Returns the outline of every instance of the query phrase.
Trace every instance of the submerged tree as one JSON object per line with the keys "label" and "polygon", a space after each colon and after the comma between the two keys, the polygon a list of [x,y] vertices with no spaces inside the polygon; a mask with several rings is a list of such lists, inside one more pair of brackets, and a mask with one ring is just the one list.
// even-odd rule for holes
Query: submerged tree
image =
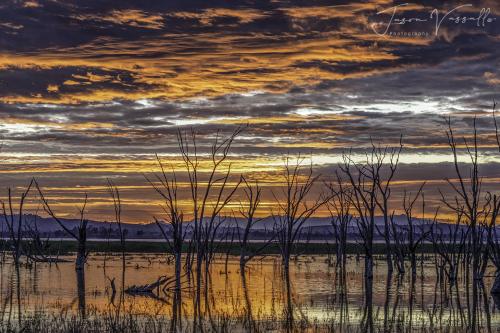
{"label": "submerged tree", "polygon": [[182,329],[182,306],[181,297],[182,285],[181,281],[182,271],[182,255],[184,242],[187,230],[183,227],[184,223],[184,214],[180,206],[180,199],[178,195],[178,183],[177,174],[172,166],[170,172],[166,171],[164,164],[158,156],[156,156],[157,162],[160,169],[160,173],[155,175],[156,181],[148,180],[151,185],[159,195],[163,198],[164,202],[163,210],[165,214],[165,218],[160,220],[155,216],[155,221],[162,235],[167,243],[169,253],[174,257],[174,265],[175,277],[174,292],[172,302],[172,310],[171,331],[175,332]]}
{"label": "submerged tree", "polygon": [[458,214],[454,224],[439,225],[436,218],[433,222],[432,229],[430,233],[430,237],[435,253],[442,259],[438,265],[441,272],[445,274],[448,279],[448,282],[453,285],[457,282],[459,266],[460,262],[464,260],[464,255],[469,229],[464,227],[462,214]]}
{"label": "submerged tree", "polygon": [[[200,287],[201,289],[203,275],[208,279],[210,263],[213,257],[214,241],[218,229],[226,217],[220,215],[231,201],[241,183],[241,177],[232,183],[231,163],[227,161],[232,146],[235,139],[244,128],[239,127],[226,138],[217,132],[207,154],[200,153],[195,131],[183,132],[179,131],[177,135],[178,145],[184,167],[183,171],[187,174],[190,198],[192,222],[192,243],[190,260],[195,260],[196,293],[195,298],[195,317],[200,318],[201,310]],[[192,268],[192,261],[187,266]]]}
{"label": "submerged tree", "polygon": [[85,211],[87,203],[88,198],[87,194],[85,194],[82,206],[78,208],[79,214],[79,223],[76,232],[68,228],[61,220],[52,209],[50,205],[49,201],[45,196],[37,181],[34,181],[36,187],[40,196],[45,212],[54,219],[61,228],[71,237],[77,241],[77,255],[75,261],[75,269],[78,271],[83,271],[86,263],[88,254],[86,245],[87,239],[87,229],[88,221],[85,217]]}
{"label": "submerged tree", "polygon": [[[401,137],[399,143],[396,147],[384,146],[376,146],[372,143],[370,152],[368,152],[362,162],[358,162],[354,161],[351,152],[343,154],[343,162],[340,166],[341,171],[345,174],[352,188],[352,203],[357,215],[355,219],[364,250],[365,258],[365,277],[371,279],[373,276],[373,242],[376,229],[384,238],[387,264],[389,275],[393,270],[393,260],[392,255],[393,249],[391,239],[391,216],[393,212],[389,206],[389,202],[392,192],[392,184],[398,167],[400,154],[403,146]],[[375,219],[378,213],[382,214],[384,224],[382,231],[377,225]]]}
{"label": "submerged tree", "polygon": [[250,232],[255,223],[259,222],[262,219],[256,219],[255,216],[256,212],[261,201],[261,196],[262,190],[257,180],[253,187],[243,176],[243,181],[245,185],[244,190],[243,189],[246,199],[246,203],[240,203],[240,215],[245,219],[245,223],[243,231],[242,233],[238,227],[238,237],[240,245],[240,266],[243,268],[246,264],[254,255],[250,252],[248,247]]}
{"label": "submerged tree", "polygon": [[291,163],[290,157],[286,157],[283,177],[285,184],[281,194],[283,198],[281,201],[275,194],[275,199],[277,203],[279,210],[277,214],[273,214],[282,260],[285,270],[288,271],[290,258],[295,245],[299,238],[304,223],[323,205],[330,199],[322,194],[318,197],[310,202],[309,196],[313,187],[319,179],[319,175],[314,176],[312,165],[308,168],[304,170],[302,166],[303,159],[299,156],[295,163]]}
{"label": "submerged tree", "polygon": [[242,177],[244,185],[243,191],[245,197],[245,201],[240,203],[240,209],[239,211],[244,220],[244,227],[242,232],[237,225],[237,232],[240,248],[240,266],[243,270],[248,261],[249,261],[264,250],[275,238],[275,235],[271,235],[259,248],[252,250],[250,248],[250,234],[255,225],[264,220],[261,218],[257,218],[255,216],[261,202],[262,190],[258,181],[255,181],[254,185],[248,182],[246,178]]}
{"label": "submerged tree", "polygon": [[[423,241],[427,238],[433,226],[425,224],[425,204],[424,195],[422,191],[425,181],[418,189],[414,196],[405,190],[403,194],[403,207],[404,215],[402,221],[396,221],[395,212],[390,215],[390,227],[391,237],[394,242],[394,259],[399,273],[402,274],[406,273],[405,264],[406,259],[410,260],[411,271],[413,280],[416,276],[416,258],[418,249]],[[420,223],[416,223],[415,214],[414,209],[419,198],[421,198],[422,204],[422,213],[423,217]]]}
{"label": "submerged tree", "polygon": [[[456,136],[453,130],[450,117],[447,121],[448,128],[446,132],[449,147],[453,155],[453,163],[456,179],[445,179],[455,195],[448,197],[441,193],[441,200],[443,204],[458,215],[463,216],[468,229],[466,259],[472,259],[472,307],[469,328],[474,332],[477,328],[477,315],[478,289],[483,277],[489,257],[488,253],[488,243],[484,241],[489,217],[490,214],[496,219],[498,208],[498,202],[494,201],[492,206],[492,195],[488,192],[484,192],[482,188],[482,178],[480,171],[478,134],[475,116],[472,123],[472,139],[462,136],[461,145],[457,141]],[[459,153],[461,149],[469,160],[468,164],[459,162]],[[500,143],[496,121],[494,116],[497,143]],[[469,266],[466,266],[466,278],[469,279]],[[497,104],[493,104],[493,115]],[[490,224],[496,224],[493,220]]]}
{"label": "submerged tree", "polygon": [[[197,261],[201,264],[206,256],[206,250],[213,230],[216,226],[217,219],[220,215],[221,211],[229,204],[241,181],[237,181],[235,185],[231,185],[229,182],[231,174],[231,163],[224,164],[227,158],[234,140],[243,129],[239,128],[229,136],[223,139],[218,132],[212,145],[207,160],[200,156],[198,144],[196,138],[196,134],[193,130],[189,133],[178,132],[178,144],[188,178],[192,208],[193,221],[193,237],[195,240],[195,251],[197,255]],[[201,163],[206,163],[206,166],[200,167]]]}
{"label": "submerged tree", "polygon": [[[21,193],[17,210],[14,206],[12,192],[11,188],[8,188],[7,203],[2,200],[1,203],[4,221],[6,225],[11,243],[13,252],[14,263],[18,266],[19,264],[20,258],[23,253],[23,230],[25,218],[24,213],[24,207],[25,201],[33,185],[34,181],[32,179],[26,189]],[[17,212],[17,218],[15,215]]]}
{"label": "submerged tree", "polygon": [[468,176],[464,176],[459,162],[458,153],[459,147],[451,124],[451,120],[448,118],[448,128],[447,133],[448,143],[453,155],[453,160],[455,173],[457,180],[447,178],[446,180],[452,189],[455,195],[450,198],[441,193],[442,202],[450,209],[456,213],[464,216],[469,229],[472,243],[471,253],[472,255],[472,261],[473,279],[477,280],[481,279],[479,267],[480,267],[480,256],[483,249],[483,244],[479,230],[479,222],[486,212],[482,202],[484,199],[481,188],[482,180],[479,174],[479,163],[478,159],[479,155],[478,140],[476,124],[476,120],[474,117],[473,124],[472,146],[467,139],[463,136],[463,145],[467,154],[470,159],[470,164],[468,167]]}
{"label": "submerged tree", "polygon": [[349,227],[351,224],[353,217],[352,213],[353,208],[352,203],[352,188],[348,185],[343,183],[345,182],[337,171],[336,174],[336,182],[328,184],[331,199],[328,201],[327,206],[330,213],[330,220],[333,230],[336,248],[336,266],[341,268],[343,272],[346,266],[347,256],[347,240]]}
{"label": "submerged tree", "polygon": [[[498,301],[500,293],[500,242],[498,238],[496,221],[497,222],[498,215],[500,212],[500,198],[495,194],[489,194],[490,214],[490,218],[488,228],[488,232],[487,236],[488,242],[488,251],[490,254],[491,259],[496,268],[495,280],[493,285],[491,289],[491,293],[495,295]],[[497,145],[498,150],[500,153],[500,137],[496,115],[496,103],[494,100],[493,107],[493,117],[495,128],[495,137]]]}
{"label": "submerged tree", "polygon": [[[402,137],[400,137],[399,146],[394,148],[384,147],[386,148],[375,147],[372,143],[372,152],[375,156],[376,163],[375,164],[375,181],[379,195],[375,195],[375,200],[380,212],[382,213],[384,224],[383,232],[378,231],[384,236],[386,248],[386,261],[389,274],[391,274],[393,270],[392,245],[391,242],[391,210],[389,206],[389,200],[392,194],[391,185],[398,167],[400,154],[403,147],[402,142]],[[404,273],[404,265],[398,265],[398,270],[400,273]],[[382,169],[382,168],[385,163],[386,168]]]}
{"label": "submerged tree", "polygon": [[122,221],[121,217],[122,213],[122,207],[120,195],[118,188],[112,181],[108,179],[108,191],[112,199],[113,203],[114,212],[115,218],[115,222],[118,228],[118,232],[120,240],[120,244],[122,260],[122,290],[124,289],[125,283],[126,259],[126,246],[125,239],[126,235],[125,231],[122,226]]}
{"label": "submerged tree", "polygon": [[163,163],[157,155],[157,162],[161,172],[155,175],[156,182],[148,179],[149,182],[158,194],[163,198],[165,206],[163,208],[166,218],[161,220],[155,217],[156,223],[167,243],[170,254],[174,257],[175,273],[176,284],[175,285],[176,291],[180,291],[181,287],[180,282],[181,278],[182,262],[181,264],[183,246],[186,233],[185,228],[183,228],[184,218],[184,214],[181,209],[179,204],[178,187],[178,182],[176,173],[173,167],[170,173],[166,171]]}

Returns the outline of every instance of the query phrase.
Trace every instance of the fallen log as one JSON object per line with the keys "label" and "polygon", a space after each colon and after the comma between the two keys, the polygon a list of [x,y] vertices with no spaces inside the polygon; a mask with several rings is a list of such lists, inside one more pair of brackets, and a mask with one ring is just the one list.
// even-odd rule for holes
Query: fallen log
{"label": "fallen log", "polygon": [[153,293],[153,291],[169,281],[172,279],[165,276],[160,276],[156,282],[150,284],[142,285],[133,285],[124,290],[126,291],[125,292],[129,294],[148,294]]}
{"label": "fallen log", "polygon": [[39,256],[36,256],[30,255],[29,258],[30,259],[34,262],[41,263],[60,263],[71,262],[70,260],[58,258],[58,257]]}

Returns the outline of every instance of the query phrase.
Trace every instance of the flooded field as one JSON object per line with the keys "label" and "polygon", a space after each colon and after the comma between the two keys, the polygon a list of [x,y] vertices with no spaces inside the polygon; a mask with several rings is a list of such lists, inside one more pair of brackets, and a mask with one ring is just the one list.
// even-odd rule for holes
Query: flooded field
{"label": "flooded field", "polygon": [[410,274],[388,276],[384,260],[375,260],[372,294],[367,288],[363,278],[363,261],[353,256],[349,257],[344,278],[326,256],[304,256],[291,263],[289,276],[283,273],[279,256],[250,261],[243,275],[237,258],[216,258],[211,267],[208,281],[203,281],[200,318],[196,318],[195,299],[192,277],[183,275],[181,298],[175,301],[172,290],[159,288],[150,293],[132,295],[122,292],[123,288],[148,284],[161,277],[174,275],[173,266],[162,255],[129,254],[124,284],[120,255],[93,255],[89,257],[84,276],[77,276],[73,262],[54,264],[43,263],[21,266],[18,273],[8,257],[0,269],[2,331],[23,327],[27,330],[56,331],[62,327],[80,326],[89,331],[99,331],[99,327],[116,325],[116,331],[193,331],[193,321],[199,320],[207,331],[262,331],[359,332],[372,330],[378,332],[404,331],[409,332],[461,332],[469,324],[475,307],[479,331],[490,332],[500,331],[500,316],[494,300],[489,293],[494,273],[493,268],[489,268],[474,303],[471,283],[461,273],[456,285],[450,285],[444,278],[440,278],[432,255],[420,260],[417,276],[413,281]]}

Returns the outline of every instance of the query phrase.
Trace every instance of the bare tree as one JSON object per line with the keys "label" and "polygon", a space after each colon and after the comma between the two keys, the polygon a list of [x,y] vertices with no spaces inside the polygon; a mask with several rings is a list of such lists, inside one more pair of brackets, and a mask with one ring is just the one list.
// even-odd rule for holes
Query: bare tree
{"label": "bare tree", "polygon": [[50,238],[42,239],[42,235],[38,228],[38,210],[34,213],[34,218],[28,222],[24,224],[24,234],[27,239],[24,243],[24,250],[25,254],[31,261],[36,262],[45,262],[50,263],[67,262],[67,260],[59,258],[59,252],[54,256],[49,254],[51,247]]}
{"label": "bare tree", "polygon": [[78,271],[83,271],[86,263],[88,254],[86,246],[87,238],[87,229],[88,221],[85,217],[85,211],[87,203],[88,198],[87,194],[85,194],[82,206],[78,209],[80,218],[79,219],[79,223],[76,232],[68,228],[60,219],[51,208],[48,200],[45,196],[36,179],[34,182],[40,196],[45,212],[54,219],[63,230],[71,237],[77,241],[77,254],[75,262],[75,269]]}
{"label": "bare tree", "polygon": [[332,226],[334,234],[336,246],[336,266],[342,268],[340,269],[345,270],[347,257],[346,248],[347,250],[347,242],[348,230],[353,218],[352,211],[352,188],[344,183],[344,181],[338,172],[336,172],[336,183],[331,183],[327,185],[330,191],[331,200],[328,201],[327,206],[330,213]]}
{"label": "bare tree", "polygon": [[[397,221],[395,221],[395,212],[393,211],[390,216],[390,222],[389,229],[390,235],[393,240],[392,249],[393,255],[393,259],[395,263],[397,268],[398,274],[402,275],[406,273],[405,266],[405,260],[409,253],[407,243],[408,243],[409,233],[405,228],[398,225]],[[392,271],[388,269],[388,274],[391,275]],[[408,220],[408,218],[405,219]]]}
{"label": "bare tree", "polygon": [[465,137],[463,139],[463,144],[470,161],[469,173],[468,177],[464,177],[463,173],[460,169],[460,164],[458,158],[458,147],[452,127],[450,118],[447,119],[448,126],[447,135],[449,145],[453,155],[454,167],[458,185],[452,180],[448,178],[446,180],[455,194],[453,198],[448,198],[441,192],[442,202],[450,209],[458,214],[463,214],[470,229],[470,235],[472,242],[472,260],[473,278],[476,280],[480,278],[479,273],[479,266],[482,242],[479,238],[478,227],[478,222],[485,212],[481,205],[482,195],[481,187],[482,180],[479,174],[478,147],[476,119],[473,120],[473,130],[472,147]]}
{"label": "bare tree", "polygon": [[319,175],[313,176],[312,164],[306,171],[303,171],[302,164],[303,159],[299,156],[296,162],[292,164],[289,157],[285,158],[284,176],[285,186],[282,192],[284,201],[279,200],[274,194],[279,210],[277,215],[273,213],[273,217],[280,248],[283,264],[286,271],[288,271],[290,258],[302,227],[307,220],[323,205],[330,199],[322,194],[310,203],[308,201],[311,190],[319,178]]}
{"label": "bare tree", "polygon": [[[185,237],[185,231],[183,230],[184,214],[180,208],[179,204],[177,176],[173,167],[169,175],[166,171],[164,165],[157,155],[157,161],[162,173],[154,175],[157,181],[156,183],[147,179],[151,185],[155,190],[164,200],[165,205],[163,209],[166,215],[165,223],[171,227],[168,229],[164,226],[162,222],[155,217],[155,221],[168,245],[170,253],[174,256],[175,268],[175,274],[176,278],[180,283],[182,265],[181,265],[183,245]],[[168,235],[170,230],[171,236]],[[180,284],[178,286],[180,289]]]}
{"label": "bare tree", "polygon": [[[178,139],[179,147],[184,163],[188,177],[193,207],[193,221],[194,225],[193,236],[195,240],[195,251],[201,264],[205,255],[204,251],[212,233],[217,218],[221,211],[227,206],[242,180],[238,181],[235,186],[228,187],[231,173],[231,164],[227,165],[224,172],[222,169],[227,158],[233,142],[236,137],[243,130],[240,127],[229,136],[223,139],[218,132],[215,141],[212,145],[209,157],[212,162],[208,169],[200,170],[200,166],[202,159],[199,154],[196,138],[196,134],[192,129],[190,134],[178,132]],[[208,179],[202,179],[204,173],[208,173]],[[214,202],[209,201],[214,198]]]}
{"label": "bare tree", "polygon": [[[14,262],[18,267],[20,258],[23,253],[22,245],[23,243],[24,203],[33,185],[34,181],[33,178],[27,187],[21,194],[19,201],[19,205],[17,211],[17,218],[15,216],[15,210],[13,201],[11,188],[8,188],[7,205],[3,200],[0,202],[2,206],[3,216],[5,223],[7,226],[9,237],[12,243]],[[15,221],[17,219],[17,225]]]}
{"label": "bare tree", "polygon": [[[405,225],[397,226],[396,223],[392,223],[393,229],[394,230],[393,234],[394,240],[403,244],[404,252],[409,256],[412,275],[414,279],[416,276],[416,256],[418,249],[422,243],[427,238],[431,231],[431,227],[426,230],[425,231],[424,224],[420,224],[418,230],[415,225],[414,216],[414,208],[419,198],[422,200],[422,209],[423,223],[425,223],[425,202],[424,195],[422,191],[425,185],[425,181],[418,189],[415,195],[413,196],[405,190],[403,197],[403,207],[405,214]],[[403,267],[398,270],[404,270],[404,255],[399,261],[399,265]],[[396,228],[399,228],[400,232],[396,232]],[[434,220],[436,220],[437,212],[436,213]]]}
{"label": "bare tree", "polygon": [[[491,209],[490,218],[487,237],[488,241],[488,250],[491,259],[496,268],[496,272],[495,279],[494,283],[491,289],[491,293],[495,295],[500,295],[500,242],[498,238],[496,222],[497,222],[497,218],[500,211],[500,201],[499,197],[495,194],[489,194],[489,201]],[[496,116],[496,103],[497,102],[493,101],[493,106],[492,111],[495,129],[495,136],[498,150],[500,153],[500,138]]]}
{"label": "bare tree", "polygon": [[262,219],[255,219],[254,217],[261,200],[261,194],[262,190],[259,186],[258,181],[255,182],[255,186],[250,185],[247,180],[243,177],[243,181],[245,185],[244,192],[246,199],[246,205],[240,202],[240,214],[244,217],[246,221],[243,232],[241,233],[238,227],[238,236],[240,243],[240,266],[244,267],[247,262],[251,259],[251,255],[249,253],[248,245],[249,237],[251,229],[255,223],[259,222]]}
{"label": "bare tree", "polygon": [[255,215],[258,208],[261,202],[262,189],[259,185],[258,181],[255,181],[253,185],[246,180],[243,176],[242,179],[245,186],[243,190],[245,197],[245,202],[240,202],[240,214],[244,219],[244,227],[242,232],[238,226],[237,233],[240,246],[240,267],[243,269],[248,261],[249,261],[264,250],[275,238],[275,235],[271,235],[258,249],[251,251],[249,242],[252,229],[255,225],[264,220],[261,218],[256,218]]}
{"label": "bare tree", "polygon": [[[352,202],[354,208],[357,214],[356,222],[364,251],[365,259],[365,279],[373,279],[373,248],[374,232],[376,229],[384,236],[386,248],[386,256],[389,274],[393,271],[392,264],[392,247],[390,239],[390,234],[391,230],[390,221],[391,212],[389,208],[389,200],[391,193],[391,184],[396,172],[402,146],[401,139],[399,145],[393,148],[387,147],[377,147],[372,143],[371,151],[365,155],[365,160],[361,163],[355,162],[351,156],[351,152],[343,154],[343,162],[340,166],[341,171],[345,174],[353,189]],[[380,210],[384,219],[384,231],[381,232],[375,222],[376,215]]]}
{"label": "bare tree", "polygon": [[[402,137],[400,137],[399,146],[394,148],[387,147],[383,148],[377,147],[372,143],[372,154],[374,154],[376,162],[375,167],[377,177],[375,177],[379,195],[375,195],[375,200],[384,220],[384,231],[381,233],[384,237],[386,248],[386,259],[389,275],[393,270],[391,238],[391,231],[390,218],[391,212],[389,206],[389,200],[391,196],[391,183],[394,178],[398,165],[401,151],[403,147],[402,142]],[[381,175],[383,163],[387,165],[387,176]],[[399,266],[400,270],[401,273],[401,266]]]}
{"label": "bare tree", "polygon": [[[226,161],[235,138],[242,132],[243,128],[239,126],[233,133],[226,137],[217,132],[209,153],[205,159],[200,155],[195,131],[185,132],[178,131],[178,144],[188,178],[192,208],[192,219],[193,225],[192,236],[193,242],[192,246],[195,256],[190,257],[196,260],[196,288],[195,307],[196,317],[200,318],[200,290],[204,262],[205,274],[208,277],[210,263],[213,256],[211,244],[217,229],[221,224],[221,213],[230,202],[241,183],[241,179],[237,180],[233,185],[230,181],[231,175],[231,164]],[[202,162],[209,164],[201,167]],[[187,267],[192,267],[190,262]]]}
{"label": "bare tree", "polygon": [[108,191],[112,199],[113,203],[114,212],[115,218],[115,222],[118,228],[118,232],[120,239],[120,245],[122,257],[122,290],[124,289],[125,283],[126,259],[126,235],[125,231],[122,226],[121,213],[122,215],[122,207],[120,195],[118,188],[109,178],[108,181]]}
{"label": "bare tree", "polygon": [[456,218],[456,222],[453,224],[440,225],[437,223],[437,219],[434,219],[432,229],[429,235],[435,252],[441,259],[440,270],[447,276],[449,283],[453,285],[457,282],[459,265],[463,258],[469,230],[463,227],[463,214],[458,214]]}
{"label": "bare tree", "polygon": [[483,234],[480,222],[488,213],[487,209],[488,205],[483,202],[488,199],[488,194],[485,195],[482,191],[482,178],[479,172],[479,157],[478,138],[476,122],[476,117],[473,118],[473,126],[472,143],[465,137],[462,138],[464,150],[470,162],[464,165],[468,170],[468,176],[464,176],[459,164],[458,153],[459,146],[456,140],[452,127],[450,118],[447,119],[448,130],[447,131],[448,144],[453,154],[454,167],[457,180],[446,179],[455,194],[452,198],[448,198],[441,193],[442,201],[447,207],[458,214],[462,214],[465,218],[469,229],[470,247],[468,252],[472,258],[472,276],[473,280],[472,287],[472,306],[470,324],[470,328],[476,330],[477,319],[478,283],[482,280],[481,267],[481,259],[487,260],[489,258],[481,255],[488,248],[483,240]]}
{"label": "bare tree", "polygon": [[353,189],[352,202],[357,214],[355,219],[365,256],[365,273],[364,271],[365,280],[372,280],[373,276],[373,243],[375,227],[375,220],[377,208],[377,202],[378,180],[383,161],[378,158],[373,150],[372,153],[366,156],[366,160],[364,164],[360,164],[353,161],[350,154],[343,154],[343,163],[340,167],[341,171],[346,175]]}
{"label": "bare tree", "polygon": [[488,229],[487,237],[488,247],[488,252],[490,256],[491,260],[494,265],[496,269],[495,279],[493,285],[491,289],[491,293],[496,295],[500,295],[500,243],[496,226],[496,222],[498,215],[500,211],[500,199],[496,195],[492,195],[490,203],[492,207]]}

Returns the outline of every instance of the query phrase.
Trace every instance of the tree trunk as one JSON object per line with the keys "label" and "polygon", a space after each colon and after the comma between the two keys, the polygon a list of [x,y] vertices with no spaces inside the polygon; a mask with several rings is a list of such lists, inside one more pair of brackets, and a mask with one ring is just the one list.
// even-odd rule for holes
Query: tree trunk
{"label": "tree trunk", "polygon": [[372,256],[366,255],[365,258],[365,278],[368,279],[373,279],[373,260]]}
{"label": "tree trunk", "polygon": [[412,252],[410,256],[411,260],[411,266],[412,276],[413,280],[415,278],[417,274],[416,270],[417,266],[416,260],[416,256],[415,252]]}
{"label": "tree trunk", "polygon": [[500,271],[497,271],[496,274],[495,279],[493,285],[491,289],[491,294],[498,295],[500,295]]}
{"label": "tree trunk", "polygon": [[78,305],[79,313],[82,318],[86,318],[86,305],[85,284],[85,274],[83,269],[79,270],[78,269],[76,273],[77,277],[77,285],[78,301]]}
{"label": "tree trunk", "polygon": [[182,254],[179,252],[178,251],[175,255],[175,268],[176,286],[176,290],[179,289],[180,291],[181,270],[182,262],[181,263],[182,258]]}
{"label": "tree trunk", "polygon": [[390,251],[391,251],[391,245],[390,240],[386,239],[386,260],[387,264],[388,274],[392,274],[393,270],[394,270],[393,265],[392,255]]}
{"label": "tree trunk", "polygon": [[79,271],[84,269],[85,264],[86,260],[86,240],[84,239],[79,239],[78,242],[78,246],[77,255],[75,263],[75,269]]}
{"label": "tree trunk", "polygon": [[289,270],[289,265],[290,255],[288,254],[283,257],[283,263],[285,271],[288,272]]}

